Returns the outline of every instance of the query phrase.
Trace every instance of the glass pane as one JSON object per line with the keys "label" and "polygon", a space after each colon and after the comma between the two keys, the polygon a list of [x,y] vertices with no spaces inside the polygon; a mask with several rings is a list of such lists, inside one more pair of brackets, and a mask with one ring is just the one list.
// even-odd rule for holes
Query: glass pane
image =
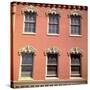
{"label": "glass pane", "polygon": [[25,31],[28,32],[35,32],[35,23],[25,22]]}
{"label": "glass pane", "polygon": [[57,55],[57,54],[48,54],[48,64],[57,64],[57,58],[58,60]]}
{"label": "glass pane", "polygon": [[21,76],[24,77],[32,77],[32,66],[26,65],[22,65],[22,69]]}
{"label": "glass pane", "polygon": [[25,23],[25,32],[29,32],[30,30],[30,23],[26,22]]}
{"label": "glass pane", "polygon": [[53,27],[54,30],[54,33],[58,33],[58,25],[54,25],[54,29]]}
{"label": "glass pane", "polygon": [[80,34],[80,27],[78,26],[76,26],[76,34]]}
{"label": "glass pane", "polygon": [[80,25],[80,17],[78,16],[72,16],[71,19],[71,24],[74,25]]}
{"label": "glass pane", "polygon": [[79,35],[80,33],[80,26],[76,25],[71,25],[71,34],[75,34]]}
{"label": "glass pane", "polygon": [[33,62],[33,54],[26,54],[28,53],[22,55],[22,64],[32,64]]}
{"label": "glass pane", "polygon": [[71,74],[80,74],[80,66],[71,66]]}
{"label": "glass pane", "polygon": [[32,77],[32,72],[22,72],[21,75],[23,77]]}
{"label": "glass pane", "polygon": [[22,65],[22,72],[28,72],[32,71],[32,66],[30,65]]}
{"label": "glass pane", "polygon": [[74,64],[80,64],[80,55],[71,55],[71,63]]}
{"label": "glass pane", "polygon": [[57,15],[49,15],[49,23],[52,24],[58,24],[59,20],[59,16]]}
{"label": "glass pane", "polygon": [[32,23],[30,25],[30,32],[35,32],[35,25],[36,24]]}
{"label": "glass pane", "polygon": [[49,27],[49,33],[53,33],[58,34],[58,25],[56,24],[50,24]]}
{"label": "glass pane", "polygon": [[49,33],[53,33],[53,25],[50,24],[49,27]]}
{"label": "glass pane", "polygon": [[36,18],[36,14],[34,13],[26,13],[25,16],[25,22],[28,22],[26,21],[31,22],[35,22]]}
{"label": "glass pane", "polygon": [[48,64],[47,69],[47,76],[57,76],[57,66],[49,66]]}

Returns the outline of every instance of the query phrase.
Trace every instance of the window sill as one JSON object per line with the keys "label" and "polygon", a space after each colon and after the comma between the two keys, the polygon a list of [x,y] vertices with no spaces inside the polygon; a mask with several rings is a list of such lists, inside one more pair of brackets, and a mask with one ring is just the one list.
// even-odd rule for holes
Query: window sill
{"label": "window sill", "polygon": [[58,80],[60,78],[56,77],[46,77],[46,80]]}
{"label": "window sill", "polygon": [[33,80],[33,78],[29,77],[22,77],[18,79],[21,81],[22,80]]}
{"label": "window sill", "polygon": [[81,77],[70,77],[71,80],[74,79],[72,80],[77,79],[84,79]]}
{"label": "window sill", "polygon": [[59,34],[55,34],[51,33],[53,34],[48,33],[47,35],[50,36],[59,36]]}
{"label": "window sill", "polygon": [[30,35],[36,35],[36,33],[30,32],[24,32],[21,34]]}
{"label": "window sill", "polygon": [[71,37],[81,37],[83,35],[74,35],[70,34]]}

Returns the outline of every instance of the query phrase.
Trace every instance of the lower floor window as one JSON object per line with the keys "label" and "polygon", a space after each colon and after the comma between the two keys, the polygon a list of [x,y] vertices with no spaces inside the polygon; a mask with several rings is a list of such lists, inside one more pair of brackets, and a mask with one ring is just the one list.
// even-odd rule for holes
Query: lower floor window
{"label": "lower floor window", "polygon": [[57,72],[58,68],[58,63],[57,65],[58,59],[58,54],[47,54],[47,77],[57,77],[58,75],[58,70]]}
{"label": "lower floor window", "polygon": [[81,75],[81,59],[80,54],[71,54],[71,77],[80,77]]}
{"label": "lower floor window", "polygon": [[24,77],[32,77],[33,69],[33,54],[28,53],[24,53],[23,55],[22,53],[22,59],[21,72],[21,76]]}

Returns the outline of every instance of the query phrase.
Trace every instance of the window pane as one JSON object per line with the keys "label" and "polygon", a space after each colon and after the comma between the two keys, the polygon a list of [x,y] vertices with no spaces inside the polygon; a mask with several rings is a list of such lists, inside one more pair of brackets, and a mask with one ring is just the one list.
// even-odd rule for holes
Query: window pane
{"label": "window pane", "polygon": [[28,32],[35,32],[35,23],[26,22],[25,25],[25,31]]}
{"label": "window pane", "polygon": [[80,74],[80,66],[71,66],[71,74]]}
{"label": "window pane", "polygon": [[56,77],[57,75],[57,69],[58,65],[57,64],[58,58],[58,54],[47,54],[47,60],[48,58],[47,65],[47,76],[50,77],[48,76],[52,77]]}
{"label": "window pane", "polygon": [[32,64],[33,62],[33,54],[23,54],[22,57],[22,64]]}
{"label": "window pane", "polygon": [[71,64],[80,64],[80,55],[71,55]]}
{"label": "window pane", "polygon": [[71,28],[71,34],[75,34],[79,35],[80,33],[80,26],[74,25],[72,25]]}
{"label": "window pane", "polygon": [[35,32],[35,25],[36,24],[32,23],[30,25],[30,32]]}
{"label": "window pane", "polygon": [[49,33],[53,33],[57,34],[59,31],[58,32],[59,28],[58,26],[59,24],[59,16],[57,15],[49,15]]}
{"label": "window pane", "polygon": [[31,22],[35,22],[36,16],[36,14],[34,13],[26,13],[25,16],[25,21],[28,22],[26,21]]}
{"label": "window pane", "polygon": [[36,14],[34,13],[26,13],[25,16],[25,32],[35,32],[35,28],[36,18]]}
{"label": "window pane", "polygon": [[57,66],[47,66],[47,76],[57,76]]}
{"label": "window pane", "polygon": [[80,17],[76,16],[72,16],[71,19],[71,24],[74,25],[80,25]]}
{"label": "window pane", "polygon": [[71,16],[71,34],[75,34],[80,35],[80,16]]}
{"label": "window pane", "polygon": [[28,32],[30,31],[30,23],[26,22],[25,25],[25,31]]}
{"label": "window pane", "polygon": [[32,66],[26,65],[22,65],[22,69],[21,76],[24,77],[32,77]]}
{"label": "window pane", "polygon": [[48,54],[48,64],[57,64],[57,54]]}

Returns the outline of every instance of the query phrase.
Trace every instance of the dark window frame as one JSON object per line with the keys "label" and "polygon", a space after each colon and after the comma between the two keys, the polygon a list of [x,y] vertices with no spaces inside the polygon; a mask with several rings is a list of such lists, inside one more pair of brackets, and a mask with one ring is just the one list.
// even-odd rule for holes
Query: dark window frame
{"label": "dark window frame", "polygon": [[[34,62],[34,54],[33,53],[24,53],[22,54],[22,62],[21,62],[21,77],[30,77],[30,78],[33,78],[33,62]],[[27,63],[27,62],[26,63],[24,59],[25,59],[25,56],[24,55],[28,55],[29,56],[30,55],[30,57],[27,58],[32,58],[32,61],[30,63]],[[27,68],[26,70],[24,67],[29,67],[30,69]],[[24,59],[23,58],[24,57]],[[26,58],[26,59],[28,59]]]}
{"label": "dark window frame", "polygon": [[[47,74],[46,77],[50,78],[49,77],[58,77],[58,54],[47,53]],[[51,57],[51,58],[53,58],[54,61],[52,63],[51,60],[49,58]],[[56,60],[54,60],[54,58],[56,58]],[[52,70],[52,71],[49,71],[49,70]],[[55,57],[54,56],[55,56]],[[54,58],[53,57],[54,57]]]}
{"label": "dark window frame", "polygon": [[71,54],[70,58],[71,56],[71,77],[81,77],[81,54]]}
{"label": "dark window frame", "polygon": [[24,17],[25,15],[24,28],[24,32],[27,33],[36,33],[36,12],[25,12]]}
{"label": "dark window frame", "polygon": [[48,34],[59,34],[59,14],[49,14],[48,16],[49,20],[48,27]]}
{"label": "dark window frame", "polygon": [[72,15],[70,16],[71,22],[71,29],[70,34],[73,35],[81,35],[81,16]]}

